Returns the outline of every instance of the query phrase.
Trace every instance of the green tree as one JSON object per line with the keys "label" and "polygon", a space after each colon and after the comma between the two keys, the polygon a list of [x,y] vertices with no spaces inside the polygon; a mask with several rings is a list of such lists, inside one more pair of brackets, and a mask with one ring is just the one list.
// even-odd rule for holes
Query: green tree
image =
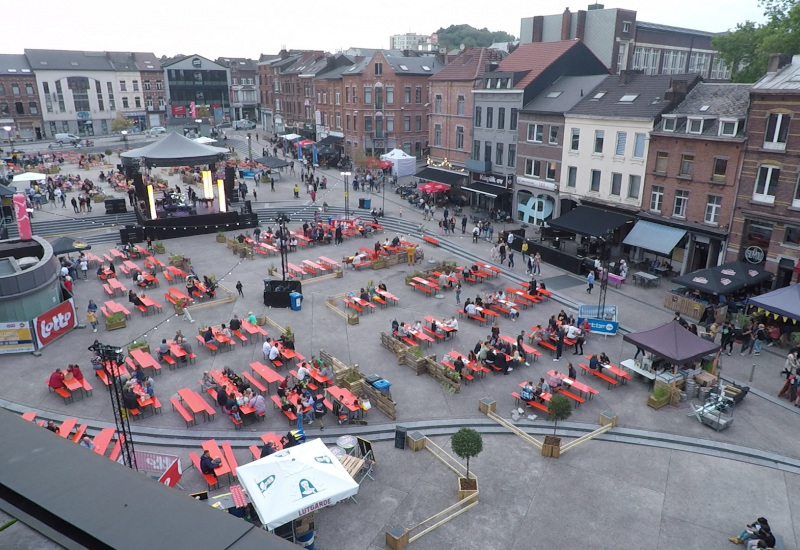
{"label": "green tree", "polygon": [[558,421],[568,419],[572,413],[572,407],[568,398],[560,393],[554,393],[551,397],[548,403],[548,418],[555,421],[554,426],[554,436],[556,433]]}
{"label": "green tree", "polygon": [[461,25],[452,25],[447,28],[441,28],[436,31],[439,45],[449,50],[457,48],[462,44],[468,47],[485,47],[497,42],[510,42],[515,40],[514,36],[503,31],[490,32],[487,28],[477,29],[469,25],[463,24]]}
{"label": "green tree", "polygon": [[749,21],[738,24],[734,31],[716,36],[712,41],[713,47],[718,50],[725,63],[731,67],[733,81],[745,83],[754,82],[766,74],[769,56],[776,53],[795,54],[800,53],[800,4],[795,0],[763,0],[759,4],[764,7],[767,22],[760,24]]}
{"label": "green tree", "polygon": [[121,116],[117,116],[113,121],[112,119],[111,127],[112,131],[116,132],[129,129],[134,125],[134,121]]}
{"label": "green tree", "polygon": [[470,480],[469,467],[469,459],[476,456],[482,452],[482,436],[476,430],[467,428],[462,428],[452,436],[451,445],[453,452],[460,458],[466,460],[466,478]]}

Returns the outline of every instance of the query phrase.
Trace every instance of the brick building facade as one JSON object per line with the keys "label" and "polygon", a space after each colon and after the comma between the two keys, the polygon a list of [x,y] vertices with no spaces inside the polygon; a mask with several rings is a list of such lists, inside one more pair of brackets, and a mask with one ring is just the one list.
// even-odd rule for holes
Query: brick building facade
{"label": "brick building facade", "polygon": [[0,139],[20,141],[38,140],[46,137],[42,115],[42,109],[35,76],[25,55],[19,54],[1,54],[0,59]]}
{"label": "brick building facade", "polygon": [[765,264],[766,268],[776,275],[775,286],[779,288],[787,285],[791,282],[800,251],[800,128],[797,117],[800,113],[800,93],[795,84],[800,75],[800,56],[781,55],[771,55],[767,74],[752,87],[750,93],[750,109],[747,124],[747,141],[727,255],[728,260],[743,260],[756,264]]}

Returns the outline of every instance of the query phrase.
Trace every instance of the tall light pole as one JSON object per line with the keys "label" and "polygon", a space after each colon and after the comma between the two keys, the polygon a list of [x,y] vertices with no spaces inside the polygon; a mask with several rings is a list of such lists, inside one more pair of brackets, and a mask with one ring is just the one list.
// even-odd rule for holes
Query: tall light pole
{"label": "tall light pole", "polygon": [[3,129],[8,133],[8,137],[10,145],[11,152],[15,151],[14,150],[14,136],[12,132],[13,128],[12,126],[4,126]]}
{"label": "tall light pole", "polygon": [[198,136],[196,137],[201,137],[202,135],[202,118],[197,118],[199,119],[195,119],[195,121],[198,126]]}
{"label": "tall light pole", "polygon": [[252,141],[251,137],[252,137],[250,132],[248,132],[246,138],[247,136],[248,150],[248,160],[252,161],[252,150],[251,141]]}
{"label": "tall light pole", "polygon": [[345,218],[349,220],[349,189],[348,178],[352,173],[348,171],[343,171],[339,173],[343,177],[344,185],[345,212]]}
{"label": "tall light pole", "polygon": [[128,143],[127,139],[128,131],[126,130],[122,130],[121,132],[123,139],[123,141],[125,145],[125,149],[128,150]]}

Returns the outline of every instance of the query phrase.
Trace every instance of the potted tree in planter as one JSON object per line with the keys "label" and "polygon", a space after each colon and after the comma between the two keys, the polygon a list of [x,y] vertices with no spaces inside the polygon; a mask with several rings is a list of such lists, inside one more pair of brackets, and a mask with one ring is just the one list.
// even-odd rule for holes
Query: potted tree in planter
{"label": "potted tree in planter", "polygon": [[670,393],[668,389],[662,386],[654,387],[653,393],[649,396],[647,401],[647,405],[655,409],[658,409],[666,405],[670,402]]}
{"label": "potted tree in planter", "polygon": [[109,316],[105,316],[105,322],[106,330],[115,330],[124,328],[128,325],[126,325],[125,315],[121,312],[114,312]]}
{"label": "potted tree in planter", "polygon": [[165,252],[165,248],[162,242],[157,240],[154,244],[155,253],[158,254],[164,254]]}
{"label": "potted tree in planter", "polygon": [[482,435],[475,430],[468,428],[462,428],[452,436],[451,445],[453,452],[460,458],[466,460],[466,477],[458,477],[458,500],[463,500],[467,498],[478,491],[478,482],[477,478],[471,478],[469,472],[469,459],[476,456],[482,452]]}
{"label": "potted tree in planter", "polygon": [[545,436],[544,443],[542,449],[542,455],[557,458],[560,456],[560,450],[561,438],[555,436],[557,428],[557,424],[559,420],[567,420],[571,415],[572,411],[572,407],[568,398],[561,394],[553,394],[548,403],[548,418],[554,421],[554,436]]}
{"label": "potted tree in planter", "polygon": [[216,241],[222,243],[226,243],[226,238],[224,232],[220,231],[218,231],[216,235]]}

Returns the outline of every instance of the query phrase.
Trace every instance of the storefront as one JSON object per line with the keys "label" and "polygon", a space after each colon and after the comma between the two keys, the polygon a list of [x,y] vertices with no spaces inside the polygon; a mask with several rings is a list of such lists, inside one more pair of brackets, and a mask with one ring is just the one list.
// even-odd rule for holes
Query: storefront
{"label": "storefront", "polygon": [[541,225],[546,221],[557,217],[558,188],[557,183],[517,176],[516,200],[517,210],[516,219],[526,224]]}
{"label": "storefront", "polygon": [[133,121],[134,126],[133,127],[133,132],[139,132],[146,128],[146,121],[147,115],[146,111],[130,111],[122,113],[125,118],[129,120]]}
{"label": "storefront", "polygon": [[471,176],[468,184],[461,187],[462,191],[470,192],[470,204],[474,209],[481,210],[493,211],[510,215],[512,208],[513,196],[511,190],[513,183],[513,175],[507,176],[475,172],[471,172]]}

